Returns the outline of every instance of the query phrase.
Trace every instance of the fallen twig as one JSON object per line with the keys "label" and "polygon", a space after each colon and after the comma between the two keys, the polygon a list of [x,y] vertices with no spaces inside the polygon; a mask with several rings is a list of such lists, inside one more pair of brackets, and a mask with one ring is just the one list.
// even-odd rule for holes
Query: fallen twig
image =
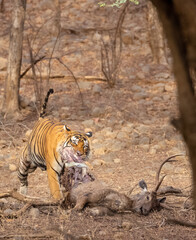
{"label": "fallen twig", "polygon": [[18,190],[15,189],[4,193],[0,193],[0,198],[6,198],[10,197],[25,203],[28,203],[32,205],[33,206],[56,206],[60,204],[60,202],[59,201],[43,200],[39,198],[32,197],[23,195],[16,191]]}
{"label": "fallen twig", "polygon": [[176,224],[183,226],[188,227],[196,228],[196,222],[189,222],[182,220],[175,219],[171,218],[170,218],[166,219],[166,221],[167,223]]}

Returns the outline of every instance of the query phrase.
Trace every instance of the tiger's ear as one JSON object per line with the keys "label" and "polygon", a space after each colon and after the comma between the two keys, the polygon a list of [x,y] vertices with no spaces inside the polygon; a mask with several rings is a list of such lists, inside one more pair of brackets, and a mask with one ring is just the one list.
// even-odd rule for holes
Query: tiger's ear
{"label": "tiger's ear", "polygon": [[90,137],[88,138],[92,137],[92,132],[91,131],[86,133],[85,133],[87,137]]}
{"label": "tiger's ear", "polygon": [[68,131],[72,131],[71,130],[67,125],[64,125],[64,130]]}

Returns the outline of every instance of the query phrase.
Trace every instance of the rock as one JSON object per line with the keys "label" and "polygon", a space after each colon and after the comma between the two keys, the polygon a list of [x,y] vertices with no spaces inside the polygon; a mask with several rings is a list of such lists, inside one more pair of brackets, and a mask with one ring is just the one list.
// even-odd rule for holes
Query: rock
{"label": "rock", "polygon": [[92,91],[94,94],[101,95],[102,89],[99,85],[95,84],[92,89]]}
{"label": "rock", "polygon": [[153,102],[157,102],[161,103],[162,101],[162,97],[156,97],[158,96],[152,98],[152,100]]}
{"label": "rock", "polygon": [[93,36],[93,40],[96,41],[100,41],[101,37],[101,34],[100,34],[96,31]]}
{"label": "rock", "polygon": [[98,166],[105,165],[106,164],[104,160],[100,159],[97,159],[92,162],[92,166]]}
{"label": "rock", "polygon": [[38,208],[31,208],[29,212],[29,215],[34,218],[38,218],[40,214],[40,212]]}
{"label": "rock", "polygon": [[113,161],[116,157],[116,153],[115,152],[112,152],[102,155],[103,160],[107,163],[113,163]]}
{"label": "rock", "polygon": [[141,124],[142,125],[140,125],[135,128],[140,134],[144,134],[145,132],[145,134],[149,132],[150,128],[149,126]]}
{"label": "rock", "polygon": [[130,230],[132,228],[132,224],[130,222],[126,221],[125,221],[123,222],[122,223],[122,228],[126,230]]}
{"label": "rock", "polygon": [[121,131],[117,134],[116,138],[120,140],[124,140],[128,138],[129,138],[129,136],[126,132],[122,131]]}
{"label": "rock", "polygon": [[148,96],[148,94],[144,92],[139,92],[141,93],[136,93],[133,95],[133,99],[136,100],[146,99]]}
{"label": "rock", "polygon": [[164,101],[169,101],[171,98],[171,96],[169,95],[164,94],[162,97]]}
{"label": "rock", "polygon": [[15,212],[13,210],[8,208],[8,210],[7,208],[4,212],[5,215],[11,215]]}
{"label": "rock", "polygon": [[143,91],[143,88],[137,85],[133,85],[131,89],[133,92],[139,92]]}
{"label": "rock", "polygon": [[2,57],[0,57],[0,70],[3,71],[7,69],[7,59],[6,59]]}
{"label": "rock", "polygon": [[139,146],[141,147],[139,148],[141,148],[146,151],[149,151],[150,147],[150,145],[148,144],[143,144]]}
{"label": "rock", "polygon": [[140,72],[139,71],[136,75],[137,78],[141,80],[145,78],[145,77],[144,73]]}
{"label": "rock", "polygon": [[102,129],[98,134],[99,137],[106,138],[104,137],[109,138],[115,138],[117,134],[117,133],[112,131],[114,130],[110,127],[106,127]]}
{"label": "rock", "polygon": [[60,116],[58,111],[53,111],[52,116],[53,114],[54,118],[59,119],[59,115]]}
{"label": "rock", "polygon": [[159,149],[164,148],[167,146],[167,145],[165,141],[161,141],[158,143]]}
{"label": "rock", "polygon": [[139,144],[142,145],[149,144],[150,142],[150,138],[146,136],[141,138],[140,137]]}
{"label": "rock", "polygon": [[9,170],[13,172],[17,170],[17,166],[14,164],[9,164]]}
{"label": "rock", "polygon": [[80,89],[87,90],[91,88],[92,84],[91,82],[87,81],[80,81],[78,82]]}
{"label": "rock", "polygon": [[99,235],[103,237],[107,235],[107,232],[103,230],[101,230],[100,232],[99,230]]}
{"label": "rock", "polygon": [[145,65],[143,66],[142,67],[142,72],[147,73],[145,74],[149,74],[150,70],[150,66],[149,65]]}
{"label": "rock", "polygon": [[113,235],[113,240],[121,240],[126,239],[124,237],[124,233],[122,232],[118,232]]}
{"label": "rock", "polygon": [[63,106],[62,108],[61,106],[60,115],[60,119],[67,119],[70,115],[70,108],[65,106]]}
{"label": "rock", "polygon": [[87,120],[86,120],[82,122],[83,126],[85,127],[92,128],[94,125],[94,121],[91,119]]}
{"label": "rock", "polygon": [[165,72],[161,72],[157,74],[156,73],[155,78],[165,79],[168,79],[170,76],[170,74]]}
{"label": "rock", "polygon": [[99,117],[105,113],[105,111],[104,107],[95,107],[92,111],[92,115],[95,117]]}
{"label": "rock", "polygon": [[94,131],[90,128],[85,128],[84,131],[85,133],[92,132]]}
{"label": "rock", "polygon": [[26,107],[31,105],[31,101],[27,98],[23,96],[20,96],[20,105],[22,108],[26,108]]}
{"label": "rock", "polygon": [[135,130],[131,135],[131,144],[136,145],[140,144],[139,143],[139,135]]}
{"label": "rock", "polygon": [[168,92],[173,92],[174,91],[174,87],[172,85],[166,84],[165,85],[165,90]]}
{"label": "rock", "polygon": [[123,34],[122,36],[122,40],[125,45],[129,45],[133,44],[133,36],[129,33],[127,34]]}
{"label": "rock", "polygon": [[85,235],[81,235],[76,238],[79,240],[92,240],[91,236],[88,234],[83,234]]}
{"label": "rock", "polygon": [[121,161],[121,159],[117,158],[116,157],[113,161],[114,163],[119,164]]}
{"label": "rock", "polygon": [[45,10],[49,9],[53,9],[54,10],[55,9],[55,5],[53,1],[51,0],[42,0],[39,5],[39,8],[41,8]]}
{"label": "rock", "polygon": [[149,153],[153,155],[154,153],[155,155],[157,151],[156,148],[151,147],[149,151]]}
{"label": "rock", "polygon": [[126,133],[129,134],[133,131],[133,126],[132,128],[127,126],[125,126],[121,128],[121,131]]}
{"label": "rock", "polygon": [[92,141],[92,150],[95,156],[96,155],[102,155],[106,153],[107,149],[106,145],[105,144],[97,143],[95,146]]}
{"label": "rock", "polygon": [[120,151],[125,148],[127,147],[127,141],[122,141],[115,139],[108,139],[106,143],[106,147],[107,151],[116,152],[116,151]]}
{"label": "rock", "polygon": [[30,129],[26,131],[25,136],[28,138],[30,135],[32,131],[31,129]]}

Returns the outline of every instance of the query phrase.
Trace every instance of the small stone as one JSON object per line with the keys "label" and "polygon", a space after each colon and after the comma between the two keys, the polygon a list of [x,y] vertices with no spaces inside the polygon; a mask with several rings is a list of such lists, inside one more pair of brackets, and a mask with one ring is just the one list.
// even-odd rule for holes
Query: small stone
{"label": "small stone", "polygon": [[96,107],[92,110],[92,114],[94,117],[98,117],[104,114],[105,113],[105,109],[102,107]]}
{"label": "small stone", "polygon": [[133,95],[133,99],[136,100],[146,99],[148,96],[148,94],[144,92],[139,92],[141,93],[136,93]]}
{"label": "small stone", "polygon": [[5,58],[0,57],[0,69],[1,71],[6,70],[7,66],[7,59]]}
{"label": "small stone", "polygon": [[147,137],[143,137],[139,140],[139,144],[144,145],[145,144],[149,144],[150,142],[150,138],[146,136]]}
{"label": "small stone", "polygon": [[131,89],[133,92],[139,92],[143,91],[143,88],[137,85],[133,85]]}
{"label": "small stone", "polygon": [[106,151],[111,151],[111,152],[115,151],[114,152],[118,151],[118,152],[127,147],[127,141],[122,141],[115,139],[113,139],[109,140],[109,138],[107,142],[106,145],[107,143]]}
{"label": "small stone", "polygon": [[30,105],[30,100],[27,98],[23,96],[20,96],[20,106],[23,108],[25,108]]}
{"label": "small stone", "polygon": [[149,153],[153,155],[154,154],[156,154],[157,150],[154,148],[150,148]]}
{"label": "small stone", "polygon": [[85,133],[92,132],[94,131],[90,128],[85,128],[84,131]]}
{"label": "small stone", "polygon": [[82,89],[86,90],[87,88],[87,90],[91,88],[92,83],[87,81],[80,81],[79,84],[80,89]]}
{"label": "small stone", "polygon": [[17,170],[17,166],[14,164],[9,164],[9,170],[13,172]]}
{"label": "small stone", "polygon": [[117,139],[122,140],[129,138],[128,134],[126,132],[122,131],[123,132],[119,132],[116,137]]}
{"label": "small stone", "polygon": [[40,212],[38,208],[31,208],[29,212],[29,215],[33,217],[34,218],[38,218],[40,214]]}
{"label": "small stone", "polygon": [[137,131],[142,134],[150,132],[149,131],[150,127],[146,125],[140,124],[142,125],[140,125],[137,127],[136,128]]}
{"label": "small stone", "polygon": [[163,98],[164,101],[168,101],[172,98],[171,97],[170,95],[165,95],[164,93]]}
{"label": "small stone", "polygon": [[112,161],[117,164],[121,162],[121,159],[117,158],[116,158]]}
{"label": "small stone", "polygon": [[76,239],[81,240],[91,240],[93,239],[89,236],[91,235],[86,234],[84,235],[77,236],[79,237]]}
{"label": "small stone", "polygon": [[59,112],[57,111],[53,111],[53,115],[55,119],[56,117],[58,120],[59,116]]}
{"label": "small stone", "polygon": [[102,236],[106,236],[107,234],[107,232],[103,230],[101,230],[100,232],[99,230],[99,235]]}
{"label": "small stone", "polygon": [[95,95],[96,94],[100,95],[102,91],[102,89],[99,85],[95,84],[92,89],[92,91]]}
{"label": "small stone", "polygon": [[124,132],[128,133],[128,134],[132,132],[133,130],[133,126],[132,128],[127,126],[123,126],[125,127],[122,127],[121,131]]}
{"label": "small stone", "polygon": [[144,79],[145,77],[145,76],[142,72],[138,72],[136,75],[138,79]]}
{"label": "small stone", "polygon": [[154,102],[161,102],[162,100],[162,98],[160,97],[153,97],[152,100]]}
{"label": "small stone", "polygon": [[165,91],[169,92],[173,92],[174,91],[174,87],[170,85],[166,84],[165,87]]}
{"label": "small stone", "polygon": [[12,215],[13,214],[13,210],[8,208],[8,210],[7,208],[4,212],[5,215]]}
{"label": "small stone", "polygon": [[116,240],[121,240],[126,239],[124,237],[124,233],[122,232],[118,232],[114,234],[113,239]]}
{"label": "small stone", "polygon": [[106,153],[107,149],[106,145],[98,143],[97,144],[92,146],[93,153],[96,155],[102,155]]}
{"label": "small stone", "polygon": [[92,128],[94,125],[94,121],[91,119],[87,120],[86,120],[82,122],[83,126],[86,127]]}
{"label": "small stone", "polygon": [[125,220],[122,224],[122,228],[126,230],[130,230],[132,228],[132,224],[130,222],[126,221]]}
{"label": "small stone", "polygon": [[146,144],[142,145],[140,145],[140,149],[141,148],[146,151],[148,151],[150,147],[150,145]]}
{"label": "small stone", "polygon": [[25,136],[28,138],[30,135],[32,131],[31,129],[30,129],[26,131]]}
{"label": "small stone", "polygon": [[170,75],[169,73],[161,72],[157,74],[156,73],[156,78],[167,79],[171,76]]}
{"label": "small stone", "polygon": [[97,159],[93,161],[92,164],[94,166],[98,166],[105,165],[106,164],[104,160],[100,159]]}

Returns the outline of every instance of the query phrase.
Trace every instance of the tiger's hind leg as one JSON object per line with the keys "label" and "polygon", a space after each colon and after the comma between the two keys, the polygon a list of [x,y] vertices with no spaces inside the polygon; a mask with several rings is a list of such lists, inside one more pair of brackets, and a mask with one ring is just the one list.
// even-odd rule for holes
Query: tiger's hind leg
{"label": "tiger's hind leg", "polygon": [[28,182],[27,177],[28,179],[28,174],[33,172],[38,167],[30,161],[29,162],[28,157],[23,155],[21,159],[20,160],[18,171],[18,177],[20,181],[20,188],[19,192],[24,195],[27,195],[28,189]]}

